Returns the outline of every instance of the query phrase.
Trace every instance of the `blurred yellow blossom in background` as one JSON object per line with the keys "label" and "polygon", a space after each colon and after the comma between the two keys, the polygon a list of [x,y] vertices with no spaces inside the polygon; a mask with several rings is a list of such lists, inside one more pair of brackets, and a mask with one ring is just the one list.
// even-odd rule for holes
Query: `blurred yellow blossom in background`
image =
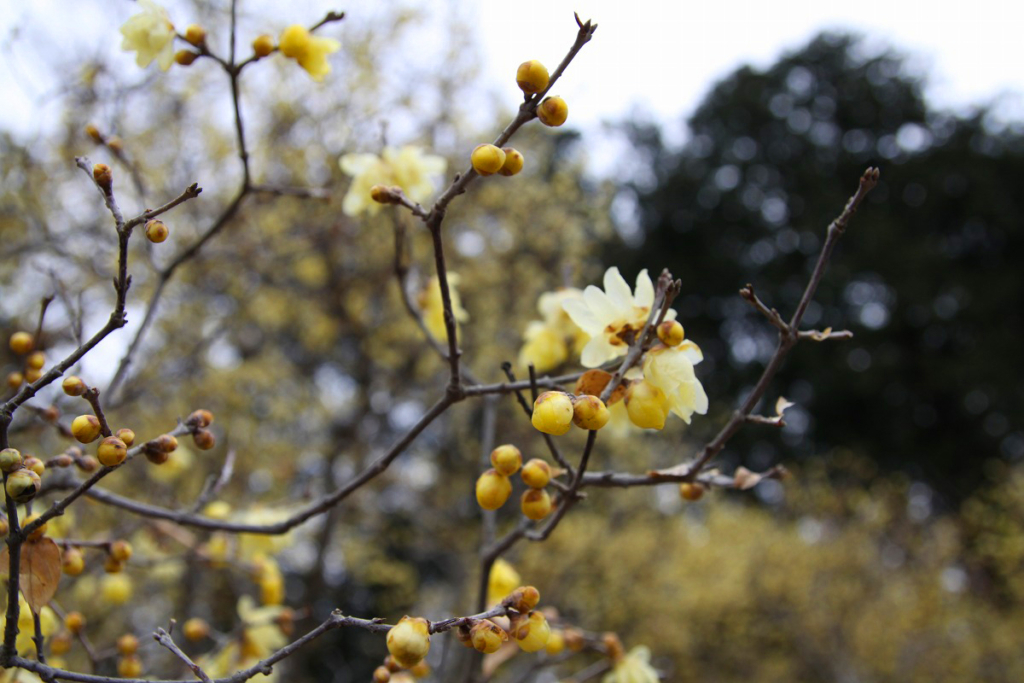
{"label": "blurred yellow blossom in background", "polygon": [[[443,341],[447,341],[447,332],[445,324],[443,302],[438,277],[432,276],[425,289],[420,294],[420,302],[424,323],[432,336]],[[459,278],[457,274],[448,272],[448,280],[453,312],[458,329],[458,323],[469,321],[469,313],[462,307],[460,298],[456,288]]]}
{"label": "blurred yellow blossom in background", "polygon": [[435,189],[434,178],[443,174],[448,166],[445,159],[439,156],[427,154],[420,147],[408,145],[400,148],[386,147],[380,156],[372,154],[348,154],[341,157],[339,164],[342,171],[353,178],[352,182],[344,199],[342,209],[346,215],[357,216],[365,211],[373,215],[380,211],[381,205],[372,200],[370,190],[375,185],[400,186],[408,198],[415,202],[423,202],[429,198]]}
{"label": "blurred yellow blossom in background", "polygon": [[143,11],[129,18],[119,30],[124,37],[121,47],[123,51],[133,51],[137,53],[136,62],[139,67],[146,68],[154,59],[163,71],[167,71],[173,63],[174,57],[173,43],[175,36],[175,29],[166,10],[151,0],[138,0]]}
{"label": "blurred yellow blossom in background", "polygon": [[545,292],[539,298],[537,307],[543,319],[529,322],[524,333],[524,343],[519,354],[519,364],[524,367],[533,364],[538,372],[546,372],[555,368],[567,360],[572,355],[578,355],[591,337],[580,328],[564,310],[563,304],[570,300],[583,301],[583,291],[573,288],[565,288],[550,292]]}
{"label": "blurred yellow blossom in background", "polygon": [[302,25],[291,25],[282,32],[279,44],[279,49],[284,56],[296,60],[302,68],[306,70],[315,81],[322,81],[331,70],[326,56],[339,50],[341,46],[340,42],[334,39],[313,36]]}

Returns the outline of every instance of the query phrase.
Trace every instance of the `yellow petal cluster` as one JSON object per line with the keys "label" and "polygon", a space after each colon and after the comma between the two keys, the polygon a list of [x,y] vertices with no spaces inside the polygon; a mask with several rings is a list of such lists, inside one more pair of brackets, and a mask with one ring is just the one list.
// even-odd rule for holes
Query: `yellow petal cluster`
{"label": "yellow petal cluster", "polygon": [[327,55],[337,51],[341,46],[340,42],[334,39],[314,36],[310,34],[308,30],[299,25],[291,25],[282,32],[279,42],[279,49],[284,56],[296,60],[302,68],[306,70],[315,81],[321,81],[331,71]]}
{"label": "yellow petal cluster", "polygon": [[580,328],[563,308],[563,304],[569,301],[583,301],[583,291],[573,288],[566,288],[542,294],[539,298],[537,307],[543,319],[532,321],[528,324],[524,334],[524,344],[519,353],[519,365],[525,368],[533,364],[538,372],[546,372],[556,368],[572,356],[578,355],[590,339],[589,335]]}
{"label": "yellow petal cluster", "polygon": [[173,42],[175,37],[175,30],[166,10],[151,0],[139,0],[138,4],[142,8],[141,12],[130,17],[120,28],[120,32],[124,36],[121,49],[125,51],[133,51],[137,52],[136,61],[138,67],[146,68],[155,59],[160,68],[165,71],[169,69],[174,60]]}
{"label": "yellow petal cluster", "polygon": [[659,683],[659,678],[657,672],[650,664],[650,650],[644,646],[637,646],[613,665],[612,671],[604,676],[601,683]]}
{"label": "yellow petal cluster", "polygon": [[648,352],[643,365],[644,380],[664,393],[666,409],[679,417],[689,424],[694,413],[705,415],[708,409],[708,398],[701,383],[695,376],[694,366],[703,360],[701,349],[691,341],[687,340],[674,347],[657,347]]}
{"label": "yellow petal cluster", "polygon": [[[447,329],[445,323],[443,301],[438,277],[434,276],[429,281],[425,290],[420,293],[419,301],[424,322],[429,332],[437,339],[447,342]],[[460,298],[456,287],[459,281],[459,274],[448,272],[447,277],[454,316],[457,324],[468,321],[470,314],[462,307]]]}
{"label": "yellow petal cluster", "polygon": [[[581,354],[581,363],[586,367],[596,367],[625,353],[633,336],[640,332],[647,320],[654,302],[654,287],[646,268],[638,274],[633,292],[615,266],[607,270],[604,276],[604,290],[592,285],[586,288],[581,299],[571,299],[563,303],[563,308],[575,324],[590,337]],[[664,318],[670,320],[675,319],[675,310],[669,310]]]}
{"label": "yellow petal cluster", "polygon": [[494,605],[500,602],[522,584],[520,575],[511,564],[504,560],[499,558],[493,565],[490,572],[488,582],[488,596],[487,601],[488,605]]}
{"label": "yellow petal cluster", "polygon": [[346,215],[356,216],[364,212],[375,215],[382,206],[371,198],[371,190],[375,185],[400,186],[407,197],[415,202],[425,202],[435,190],[434,180],[445,172],[447,164],[443,157],[426,154],[422,148],[410,145],[399,148],[386,147],[380,156],[372,154],[348,154],[341,157],[339,164],[342,171],[353,178],[352,182],[343,201],[342,210]]}

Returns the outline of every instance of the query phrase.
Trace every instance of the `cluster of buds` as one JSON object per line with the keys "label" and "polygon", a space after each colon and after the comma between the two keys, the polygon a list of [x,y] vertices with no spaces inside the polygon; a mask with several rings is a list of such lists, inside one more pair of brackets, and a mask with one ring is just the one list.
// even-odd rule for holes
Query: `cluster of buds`
{"label": "cluster of buds", "polygon": [[16,331],[10,337],[9,342],[10,350],[17,355],[25,357],[23,370],[11,372],[7,377],[8,386],[12,389],[17,389],[24,383],[34,383],[42,377],[42,370],[46,362],[45,354],[40,350],[36,350],[36,338],[31,334],[24,331]]}
{"label": "cluster of buds", "polygon": [[521,451],[513,445],[505,444],[494,449],[491,454],[492,468],[483,473],[476,482],[476,495],[479,506],[487,510],[495,510],[503,506],[510,496],[512,491],[511,476],[521,471],[521,478],[528,488],[521,497],[521,511],[530,520],[540,520],[550,514],[552,507],[551,497],[545,489],[550,481],[552,474],[551,468],[544,460],[537,458],[532,459],[523,465]]}
{"label": "cluster of buds", "polygon": [[562,435],[569,431],[573,424],[582,429],[594,431],[603,428],[610,418],[609,410],[603,401],[595,395],[584,393],[574,395],[559,391],[550,391],[540,394],[534,404],[531,422],[538,431],[553,435]]}
{"label": "cluster of buds", "polygon": [[460,642],[485,654],[491,654],[498,651],[506,642],[513,640],[524,652],[535,652],[547,647],[552,631],[544,614],[535,609],[540,601],[540,593],[534,586],[521,586],[511,593],[501,603],[508,615],[507,623],[504,618],[473,620],[459,626],[456,633]]}
{"label": "cluster of buds", "polygon": [[[550,79],[547,68],[537,60],[531,60],[521,64],[518,68],[516,78],[518,87],[528,96],[545,91],[548,87]],[[538,117],[544,125],[555,127],[560,126],[567,120],[568,108],[564,100],[560,97],[555,96],[545,98],[538,106],[536,112]]]}
{"label": "cluster of buds", "polygon": [[209,410],[203,409],[198,409],[189,415],[184,424],[191,429],[193,440],[197,448],[201,450],[207,450],[211,449],[215,446],[216,440],[212,432],[207,429],[214,420],[214,416]]}
{"label": "cluster of buds", "polygon": [[517,150],[511,147],[500,148],[492,144],[481,144],[474,149],[471,155],[471,163],[475,171],[482,176],[489,176],[497,173],[504,176],[512,176],[517,174],[523,169],[525,161],[524,156]]}
{"label": "cluster of buds", "polygon": [[0,451],[0,467],[6,476],[6,494],[17,503],[26,503],[34,498],[41,486],[41,473],[45,471],[45,465],[39,460],[31,456],[23,457],[20,451],[14,448],[7,448]]}

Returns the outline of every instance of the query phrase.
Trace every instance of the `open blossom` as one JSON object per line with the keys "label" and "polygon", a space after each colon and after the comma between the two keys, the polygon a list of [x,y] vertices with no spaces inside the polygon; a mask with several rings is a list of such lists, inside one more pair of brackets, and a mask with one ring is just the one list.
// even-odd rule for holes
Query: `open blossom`
{"label": "open blossom", "polygon": [[[198,660],[198,664],[212,677],[225,677],[243,668],[249,667],[287,644],[288,639],[278,624],[278,619],[288,611],[286,607],[278,606],[258,607],[252,596],[244,595],[238,600],[237,611],[242,627],[242,636],[238,639],[232,639],[221,649],[206,655]],[[261,675],[252,680],[269,681],[276,679],[276,671],[265,677]]]}
{"label": "open blossom", "polygon": [[125,51],[133,51],[137,53],[136,62],[139,67],[145,68],[155,59],[160,68],[165,71],[169,69],[174,59],[173,43],[175,36],[175,30],[166,10],[151,0],[139,0],[139,5],[143,8],[141,12],[130,17],[119,30],[124,37],[121,48]]}
{"label": "open blossom", "polygon": [[566,288],[542,294],[538,301],[538,309],[544,320],[530,321],[524,333],[524,344],[519,353],[519,364],[524,367],[533,364],[538,372],[544,372],[553,369],[568,359],[572,355],[578,355],[590,338],[569,316],[562,307],[565,302],[571,300],[582,300],[583,292],[574,288]]}
{"label": "open blossom", "polygon": [[[604,291],[592,284],[584,290],[582,299],[573,299],[563,302],[563,308],[575,324],[591,337],[581,352],[581,363],[586,367],[596,367],[626,353],[632,337],[642,329],[647,320],[654,302],[654,286],[645,268],[637,276],[635,290],[631,292],[628,285],[615,266],[607,270],[604,277]],[[665,316],[667,320],[675,319],[675,311],[669,310]]]}
{"label": "open blossom", "polygon": [[314,36],[310,34],[308,30],[299,25],[291,25],[283,31],[279,43],[279,49],[284,56],[296,60],[302,68],[306,70],[314,80],[321,81],[330,71],[330,65],[327,59],[327,55],[337,51],[341,46],[340,42],[334,39]]}
{"label": "open blossom", "polygon": [[[447,329],[445,323],[443,301],[438,277],[434,276],[430,279],[425,290],[420,293],[420,303],[424,323],[430,333],[437,339],[447,342]],[[456,289],[459,279],[458,274],[449,272],[447,277],[453,312],[457,327],[459,322],[466,322],[469,318],[468,312],[462,308],[460,298]]]}
{"label": "open blossom", "polygon": [[372,154],[346,154],[339,161],[340,169],[353,178],[352,182],[343,202],[342,211],[349,216],[355,216],[365,211],[372,215],[378,212],[382,206],[371,198],[371,188],[376,185],[399,186],[407,197],[415,202],[425,202],[435,190],[434,179],[446,171],[446,162],[442,157],[426,154],[422,148],[415,146],[404,146],[399,149],[386,147],[380,156]]}
{"label": "open blossom", "polygon": [[659,683],[659,678],[657,672],[650,664],[650,650],[645,646],[639,646],[634,648],[627,654],[621,657],[613,666],[612,671],[604,676],[601,683]]}
{"label": "open blossom", "polygon": [[705,415],[708,409],[708,398],[700,382],[695,375],[694,366],[703,360],[702,352],[696,344],[686,339],[680,345],[673,347],[658,346],[647,353],[643,365],[644,380],[659,389],[664,396],[666,410],[675,414],[689,424],[694,413]]}

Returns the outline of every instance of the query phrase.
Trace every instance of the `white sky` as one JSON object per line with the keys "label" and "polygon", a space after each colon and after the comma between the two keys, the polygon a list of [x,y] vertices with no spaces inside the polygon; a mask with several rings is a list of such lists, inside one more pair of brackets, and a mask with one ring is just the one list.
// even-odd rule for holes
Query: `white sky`
{"label": "white sky", "polygon": [[[621,118],[639,109],[669,124],[670,140],[681,140],[681,119],[693,109],[714,82],[745,62],[767,67],[784,51],[798,47],[823,28],[853,30],[909,53],[929,76],[928,96],[939,106],[966,109],[972,104],[997,103],[1004,118],[1024,119],[1024,52],[1019,34],[1024,27],[1024,8],[1008,0],[976,0],[969,2],[899,0],[879,1],[778,0],[749,2],[661,2],[653,0],[463,0],[463,11],[477,14],[475,39],[480,47],[484,81],[505,91],[519,62],[535,57],[554,69],[574,37],[573,9],[601,24],[594,41],[586,46],[557,90],[570,104],[570,122],[593,134],[598,123]],[[84,2],[80,0],[5,1],[0,6],[0,127],[30,133],[55,122],[58,108],[40,108],[35,98],[49,88],[33,47],[17,36],[18,27],[45,26],[60,47],[94,49],[108,32],[113,50],[120,42],[115,27],[134,10],[128,1]],[[300,5],[273,5],[273,15],[296,15],[293,21],[310,21],[333,6],[354,15],[381,5],[369,0],[311,0]],[[441,13],[447,3],[424,1],[423,6]]]}

